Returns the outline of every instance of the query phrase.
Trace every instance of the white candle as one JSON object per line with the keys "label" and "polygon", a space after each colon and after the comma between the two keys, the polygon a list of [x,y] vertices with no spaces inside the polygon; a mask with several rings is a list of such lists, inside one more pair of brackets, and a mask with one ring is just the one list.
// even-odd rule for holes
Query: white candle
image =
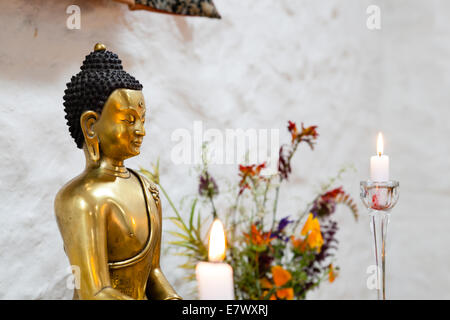
{"label": "white candle", "polygon": [[217,218],[211,228],[209,242],[209,262],[201,262],[196,265],[196,276],[198,284],[199,294],[199,300],[234,300],[233,270],[231,266],[222,262],[225,256],[225,235],[223,225]]}
{"label": "white candle", "polygon": [[378,136],[377,145],[377,155],[371,157],[370,162],[370,180],[378,182],[389,181],[389,158],[387,155],[383,155],[383,150],[384,146],[383,143],[383,139],[381,131]]}
{"label": "white candle", "polygon": [[230,265],[223,263],[201,262],[197,264],[196,270],[199,292],[199,300],[234,300],[233,275],[233,271]]}

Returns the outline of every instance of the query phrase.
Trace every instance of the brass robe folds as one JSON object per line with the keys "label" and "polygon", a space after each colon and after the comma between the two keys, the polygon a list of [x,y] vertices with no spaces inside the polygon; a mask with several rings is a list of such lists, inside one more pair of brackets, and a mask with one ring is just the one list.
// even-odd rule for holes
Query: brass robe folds
{"label": "brass robe folds", "polygon": [[[126,88],[131,85],[128,76],[118,65],[121,61],[111,56],[111,52],[104,53],[106,48],[98,43],[93,53],[84,62],[79,81],[86,79],[95,78],[97,82],[107,83],[109,76],[116,78],[108,84],[98,88],[106,90],[107,99],[100,111],[76,107],[80,102],[79,98],[88,94],[92,87],[78,84],[71,87],[65,97],[69,123],[74,140],[84,139],[83,148],[86,158],[86,169],[78,176],[65,185],[58,193],[55,200],[55,211],[58,224],[64,243],[64,249],[75,272],[79,286],[75,288],[74,299],[181,299],[171,286],[159,268],[162,226],[161,207],[157,186],[134,171],[125,167],[123,163],[125,159],[139,154],[145,132],[144,127],[146,109],[142,91]],[[123,74],[127,81],[120,82],[120,78]],[[79,122],[69,121],[79,117]],[[92,103],[93,99],[87,99],[86,103]],[[96,64],[90,65],[89,58]],[[71,93],[77,98],[72,100]],[[102,64],[103,55],[106,63]],[[80,117],[76,112],[82,112]],[[78,79],[73,77],[72,82]],[[124,83],[124,88],[119,87]]]}

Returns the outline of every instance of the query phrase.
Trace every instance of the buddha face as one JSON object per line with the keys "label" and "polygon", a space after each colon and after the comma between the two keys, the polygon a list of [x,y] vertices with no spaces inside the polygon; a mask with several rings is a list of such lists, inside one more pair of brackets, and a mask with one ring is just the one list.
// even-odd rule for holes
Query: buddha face
{"label": "buddha face", "polygon": [[145,133],[144,125],[145,121],[145,111],[146,111],[144,99],[142,92],[138,90],[122,89],[116,89],[109,97],[104,106],[101,114],[92,126],[92,131],[94,131],[98,138],[101,154],[116,160],[123,160],[140,154],[140,149]]}

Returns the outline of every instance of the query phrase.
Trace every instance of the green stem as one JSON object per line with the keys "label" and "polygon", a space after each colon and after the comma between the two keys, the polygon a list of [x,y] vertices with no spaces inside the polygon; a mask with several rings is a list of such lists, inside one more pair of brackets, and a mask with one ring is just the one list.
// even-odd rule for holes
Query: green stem
{"label": "green stem", "polygon": [[267,179],[266,183],[266,187],[264,192],[263,207],[264,211],[266,207],[268,191],[269,189],[272,177],[271,177]]}
{"label": "green stem", "polygon": [[[276,219],[276,215],[278,203],[280,187],[283,180],[284,180],[282,176],[280,174],[279,176],[279,182],[277,187],[276,188],[276,193],[274,203],[273,212],[272,229],[272,231],[275,226]],[[297,149],[299,144],[297,141],[293,146],[292,151],[289,155],[287,162],[290,165],[291,160]]]}
{"label": "green stem", "polygon": [[[236,198],[235,205],[232,216],[231,229],[231,238],[230,245],[231,243],[230,249],[230,253],[231,265],[234,266],[236,265],[235,261],[236,259],[235,250],[237,249],[233,246],[235,245],[235,236],[237,223],[236,222],[236,213],[238,208],[240,197],[240,196],[239,192]],[[236,273],[234,273],[234,277],[236,277]],[[235,280],[235,284],[236,286],[236,282]],[[238,291],[239,290],[235,291],[238,292]]]}
{"label": "green stem", "polygon": [[212,205],[213,215],[213,219],[216,219],[217,217],[217,212],[214,204],[213,197],[211,196],[207,197],[210,199],[211,207]]}
{"label": "green stem", "polygon": [[239,205],[240,195],[238,194],[236,198],[235,205],[232,218],[231,233],[231,243],[235,244],[235,240],[236,222],[236,213]]}
{"label": "green stem", "polygon": [[259,279],[260,279],[259,266],[259,255],[257,252],[255,256],[256,268],[256,281],[255,281],[257,292],[257,299],[262,296],[262,293],[260,284]]}
{"label": "green stem", "polygon": [[281,176],[280,175],[279,183],[276,188],[276,192],[275,197],[273,211],[272,227],[271,229],[273,230],[275,226],[276,218],[277,209],[278,203],[279,194],[282,178],[281,180]]}
{"label": "green stem", "polygon": [[[260,213],[264,210],[260,208],[262,207],[261,206],[258,200],[257,193],[256,189],[257,187],[256,183],[254,179],[251,179],[252,185],[251,191],[254,203],[255,203],[255,212],[257,217],[259,216],[259,212]],[[261,231],[263,228],[263,219],[261,222]],[[253,217],[254,215],[252,213],[251,222],[252,224],[253,222]]]}

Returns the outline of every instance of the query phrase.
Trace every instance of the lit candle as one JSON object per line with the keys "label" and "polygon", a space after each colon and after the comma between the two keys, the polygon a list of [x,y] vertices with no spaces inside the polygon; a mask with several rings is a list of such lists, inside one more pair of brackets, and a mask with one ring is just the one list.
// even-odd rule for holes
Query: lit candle
{"label": "lit candle", "polygon": [[383,137],[380,131],[378,136],[377,145],[377,155],[371,157],[370,162],[370,180],[378,182],[389,181],[389,158],[387,155],[383,155],[383,147],[384,149],[383,141]]}
{"label": "lit candle", "polygon": [[196,276],[198,284],[199,294],[199,300],[234,300],[233,270],[231,266],[222,262],[225,257],[225,238],[224,227],[220,220],[216,219],[213,223],[210,231],[209,244],[209,262],[201,262],[196,265]]}

